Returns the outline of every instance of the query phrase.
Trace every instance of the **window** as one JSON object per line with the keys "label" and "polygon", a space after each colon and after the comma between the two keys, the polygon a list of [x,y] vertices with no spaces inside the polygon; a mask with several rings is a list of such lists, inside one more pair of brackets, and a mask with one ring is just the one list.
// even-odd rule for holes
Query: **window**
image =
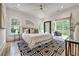
{"label": "window", "polygon": [[66,38],[70,36],[70,22],[69,18],[63,18],[65,19],[60,19],[56,21],[52,21],[51,30],[52,33],[56,31],[60,32],[61,34],[62,32],[62,37]]}
{"label": "window", "polygon": [[64,35],[70,35],[70,24],[69,20],[59,20],[61,21],[56,21],[56,30],[60,32]]}
{"label": "window", "polygon": [[60,31],[61,29],[62,31],[63,26],[62,25],[62,21],[56,21],[56,29]]}
{"label": "window", "polygon": [[18,20],[13,18],[12,20],[11,18],[11,31],[10,29],[11,33],[12,34],[18,34],[19,30],[19,25],[20,25]]}
{"label": "window", "polygon": [[70,33],[70,21],[66,19],[67,20],[62,19],[64,20],[52,21],[52,26],[51,27],[52,31],[51,29],[52,32],[57,31],[58,31],[64,35],[69,35]]}

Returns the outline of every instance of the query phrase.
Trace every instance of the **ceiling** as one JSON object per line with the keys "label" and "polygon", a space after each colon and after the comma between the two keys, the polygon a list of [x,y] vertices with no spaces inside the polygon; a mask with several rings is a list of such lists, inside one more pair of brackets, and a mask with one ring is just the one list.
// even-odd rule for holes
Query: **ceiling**
{"label": "ceiling", "polygon": [[40,19],[45,18],[50,18],[51,15],[52,17],[55,13],[62,12],[60,11],[65,10],[74,6],[77,6],[79,4],[75,3],[42,3],[43,10],[41,12],[40,7],[41,3],[6,3],[6,7],[9,8],[23,12],[27,14],[33,15],[35,17]]}

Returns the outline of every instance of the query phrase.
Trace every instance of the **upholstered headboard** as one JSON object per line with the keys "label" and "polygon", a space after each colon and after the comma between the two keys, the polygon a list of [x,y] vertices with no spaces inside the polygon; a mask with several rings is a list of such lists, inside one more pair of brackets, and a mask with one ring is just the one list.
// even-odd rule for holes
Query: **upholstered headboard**
{"label": "upholstered headboard", "polygon": [[36,33],[37,32],[35,28],[23,28],[23,32],[30,33]]}
{"label": "upholstered headboard", "polygon": [[23,33],[26,32],[26,33],[30,33],[30,29],[28,28],[23,28]]}

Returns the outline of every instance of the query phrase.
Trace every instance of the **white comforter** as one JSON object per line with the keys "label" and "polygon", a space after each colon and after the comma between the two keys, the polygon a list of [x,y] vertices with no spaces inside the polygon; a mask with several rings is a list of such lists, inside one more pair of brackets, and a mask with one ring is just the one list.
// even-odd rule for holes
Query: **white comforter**
{"label": "white comforter", "polygon": [[[51,34],[48,34],[48,33],[42,33],[42,34],[26,34],[26,33],[24,33],[22,35],[23,40],[28,43],[28,45],[30,48],[34,48],[35,46],[39,46],[36,43],[40,43],[40,44],[43,44],[52,40],[53,37]],[[44,42],[44,43],[41,43],[41,42]],[[45,41],[47,41],[45,42]],[[35,44],[36,44],[36,45]]]}

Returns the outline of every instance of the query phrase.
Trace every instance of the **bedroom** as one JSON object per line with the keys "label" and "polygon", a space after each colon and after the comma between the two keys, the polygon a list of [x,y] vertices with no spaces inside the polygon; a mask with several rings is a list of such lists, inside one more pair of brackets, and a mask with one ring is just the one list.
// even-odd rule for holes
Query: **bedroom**
{"label": "bedroom", "polygon": [[[1,36],[0,38],[2,38],[0,42],[1,42],[1,47],[0,49],[1,49],[1,55],[8,56],[19,56],[17,55],[22,56],[60,56],[65,55],[65,51],[68,52],[64,49],[66,49],[65,44],[65,43],[70,42],[71,44],[71,45],[68,45],[72,48],[71,50],[77,47],[76,46],[76,45],[72,44],[72,42],[73,41],[64,41],[66,40],[76,38],[74,39],[78,39],[78,30],[76,30],[77,29],[79,28],[75,28],[75,31],[74,30],[75,25],[78,25],[79,8],[79,4],[71,3],[73,4],[65,3],[67,4],[63,3],[3,3],[5,4],[0,4],[0,10],[1,14],[0,19],[1,17],[0,24],[0,29],[1,27],[0,34],[1,32],[0,36]],[[72,55],[75,55],[73,51],[72,50]],[[76,53],[76,54],[77,55],[79,53]],[[72,47],[73,45],[74,47],[74,48]],[[78,46],[77,46],[78,48],[79,48]],[[1,48],[3,48],[2,50]],[[77,49],[75,50],[77,51]],[[6,37],[3,37],[4,36]]]}

